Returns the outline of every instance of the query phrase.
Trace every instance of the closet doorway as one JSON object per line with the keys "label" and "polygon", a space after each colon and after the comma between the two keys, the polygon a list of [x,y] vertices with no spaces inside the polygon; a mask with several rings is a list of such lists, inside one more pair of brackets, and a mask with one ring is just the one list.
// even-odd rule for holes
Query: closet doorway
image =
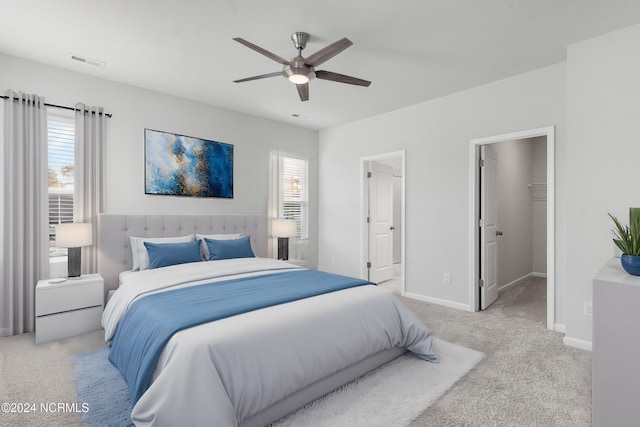
{"label": "closet doorway", "polygon": [[404,270],[404,151],[361,158],[362,194],[362,270],[361,277],[366,278],[403,296],[405,288]]}
{"label": "closet doorway", "polygon": [[554,221],[554,128],[550,127],[473,140],[470,147],[471,170],[470,197],[471,234],[470,239],[470,299],[474,311],[485,309],[491,305],[502,291],[525,282],[533,277],[546,277],[546,319],[548,329],[555,330]]}

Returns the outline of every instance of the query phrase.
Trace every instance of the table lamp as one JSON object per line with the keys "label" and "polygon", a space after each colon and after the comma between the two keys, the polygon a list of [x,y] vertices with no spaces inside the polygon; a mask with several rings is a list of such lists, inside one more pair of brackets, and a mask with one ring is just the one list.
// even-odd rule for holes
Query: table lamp
{"label": "table lamp", "polygon": [[60,248],[68,248],[68,278],[81,277],[81,247],[92,245],[92,223],[70,223],[68,224],[59,224],[56,228],[56,246]]}
{"label": "table lamp", "polygon": [[278,259],[283,260],[288,260],[289,241],[289,237],[295,237],[297,234],[297,223],[295,220],[285,219],[272,219],[272,235],[278,238]]}

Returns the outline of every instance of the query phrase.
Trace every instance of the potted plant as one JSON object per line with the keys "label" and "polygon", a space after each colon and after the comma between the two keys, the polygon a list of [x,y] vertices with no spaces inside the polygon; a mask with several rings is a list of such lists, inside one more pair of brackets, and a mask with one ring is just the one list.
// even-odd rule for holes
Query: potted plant
{"label": "potted plant", "polygon": [[630,208],[630,226],[622,226],[616,217],[610,214],[609,215],[612,219],[616,227],[613,231],[614,235],[613,241],[622,252],[621,262],[622,266],[629,274],[636,275],[640,275],[640,208]]}

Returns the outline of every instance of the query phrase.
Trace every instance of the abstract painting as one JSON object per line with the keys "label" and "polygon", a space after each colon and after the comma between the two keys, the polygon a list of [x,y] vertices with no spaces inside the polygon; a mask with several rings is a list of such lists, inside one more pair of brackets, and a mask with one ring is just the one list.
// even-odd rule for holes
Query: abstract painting
{"label": "abstract painting", "polygon": [[233,145],[192,137],[149,129],[145,129],[145,194],[203,197],[233,198]]}

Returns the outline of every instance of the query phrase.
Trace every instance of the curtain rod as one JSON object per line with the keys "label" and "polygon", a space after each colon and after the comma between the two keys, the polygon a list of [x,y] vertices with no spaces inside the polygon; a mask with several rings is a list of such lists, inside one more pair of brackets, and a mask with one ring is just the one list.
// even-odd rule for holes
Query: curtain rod
{"label": "curtain rod", "polygon": [[[47,103],[45,101],[44,105],[46,106],[58,108],[75,111],[77,110],[76,108],[72,107],[65,106]],[[111,113],[105,113],[103,114],[109,118],[113,117]],[[1,95],[0,98],[5,99],[9,99],[10,97],[5,95]],[[88,110],[83,110],[86,112],[91,112]],[[95,114],[95,111],[90,113]],[[18,98],[12,98],[15,99],[20,99]]]}

